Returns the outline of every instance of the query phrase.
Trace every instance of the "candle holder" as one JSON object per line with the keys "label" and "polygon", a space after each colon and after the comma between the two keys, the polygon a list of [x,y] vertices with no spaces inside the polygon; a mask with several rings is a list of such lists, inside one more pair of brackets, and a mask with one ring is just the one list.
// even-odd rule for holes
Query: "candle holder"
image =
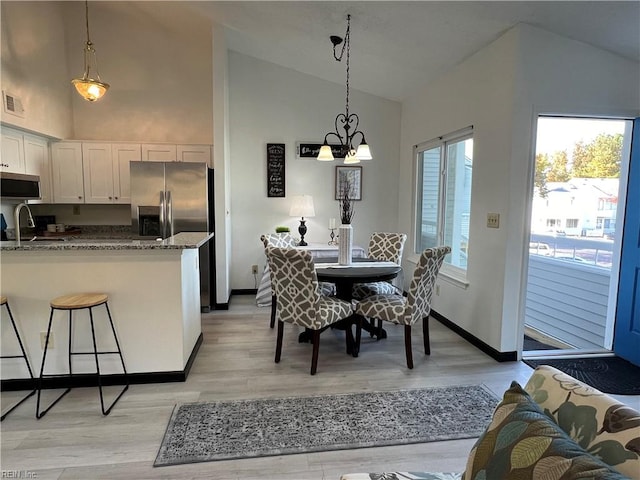
{"label": "candle holder", "polygon": [[331,231],[330,236],[331,239],[330,240],[328,243],[328,245],[332,245],[333,246],[338,245],[338,243],[335,239],[335,235],[334,231],[337,230],[334,228],[330,228],[329,230]]}

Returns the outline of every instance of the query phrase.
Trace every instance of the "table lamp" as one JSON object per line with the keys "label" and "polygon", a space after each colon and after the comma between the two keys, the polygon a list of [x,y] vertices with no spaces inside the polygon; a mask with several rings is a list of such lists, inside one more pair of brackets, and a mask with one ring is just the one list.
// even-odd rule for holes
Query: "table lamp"
{"label": "table lamp", "polygon": [[307,246],[308,244],[304,241],[304,237],[307,232],[307,228],[305,224],[305,217],[314,217],[315,215],[313,200],[312,196],[308,195],[298,195],[293,197],[293,202],[290,211],[290,216],[295,217],[301,217],[300,224],[298,228],[298,231],[301,237],[299,244],[299,246]]}

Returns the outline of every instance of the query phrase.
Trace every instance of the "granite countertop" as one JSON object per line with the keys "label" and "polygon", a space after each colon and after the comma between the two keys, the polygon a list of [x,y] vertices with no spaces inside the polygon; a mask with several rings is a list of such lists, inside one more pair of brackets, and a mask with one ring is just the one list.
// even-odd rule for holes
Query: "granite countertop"
{"label": "granite countertop", "polygon": [[212,238],[214,234],[209,232],[183,232],[163,240],[144,240],[120,238],[106,239],[86,238],[78,237],[61,240],[50,239],[31,241],[29,236],[21,240],[20,245],[15,241],[0,241],[0,251],[52,251],[75,250],[146,250],[189,249],[198,248]]}

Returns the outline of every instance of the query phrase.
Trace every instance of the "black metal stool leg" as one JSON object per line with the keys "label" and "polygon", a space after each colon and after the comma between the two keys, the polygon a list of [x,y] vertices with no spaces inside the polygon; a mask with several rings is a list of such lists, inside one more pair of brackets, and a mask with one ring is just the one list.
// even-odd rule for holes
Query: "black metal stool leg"
{"label": "black metal stool leg", "polygon": [[[71,390],[70,386],[48,406],[44,411],[40,412],[40,403],[45,364],[49,341],[54,311],[52,307],[51,310],[48,326],[43,355],[40,373],[38,381],[37,395],[36,414],[37,419],[41,418]],[[69,321],[71,322],[71,310]],[[69,362],[71,361],[69,357]]]}
{"label": "black metal stool leg", "polygon": [[[29,362],[27,357],[26,352],[16,325],[10,308],[8,303],[4,303],[6,308],[14,331],[20,347],[22,354],[21,356],[11,356],[9,355],[0,357],[1,358],[24,358],[30,377],[33,381],[35,379]],[[10,412],[11,412],[15,409],[25,401],[36,393],[36,389],[34,389],[19,401],[10,408],[0,417],[0,421],[4,420]]]}
{"label": "black metal stool leg", "polygon": [[[117,348],[117,352],[98,352],[93,318],[92,312],[92,308],[89,308],[90,321],[94,351],[94,355],[96,366],[99,391],[100,396],[101,408],[103,415],[108,415],[116,403],[122,396],[129,386],[128,379],[124,365],[124,361],[122,356],[121,351],[117,337],[108,306],[105,302],[105,305]],[[126,385],[107,409],[105,411],[101,374],[99,364],[98,355],[104,353],[118,353],[123,367],[126,381]]]}

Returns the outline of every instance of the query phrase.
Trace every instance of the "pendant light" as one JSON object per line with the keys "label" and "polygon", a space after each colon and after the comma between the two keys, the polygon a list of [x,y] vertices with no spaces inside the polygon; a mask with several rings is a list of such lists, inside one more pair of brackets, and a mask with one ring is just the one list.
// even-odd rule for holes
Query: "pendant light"
{"label": "pendant light", "polygon": [[[338,114],[334,122],[335,132],[330,132],[325,135],[324,142],[317,157],[318,161],[333,161],[334,158],[331,147],[328,143],[329,137],[333,137],[339,141],[343,152],[345,152],[344,163],[349,164],[360,163],[361,160],[371,160],[372,156],[363,132],[358,130],[359,120],[358,114],[350,113],[349,106],[349,85],[350,63],[350,21],[351,15],[347,15],[347,28],[344,39],[338,36],[331,36],[330,39],[333,45],[333,52],[335,61],[342,61],[346,49],[346,106],[345,113]],[[343,43],[341,52],[337,56],[336,47]],[[354,140],[358,137],[356,136],[361,136],[359,144],[355,144]],[[345,130],[342,134],[340,129]]]}
{"label": "pendant light", "polygon": [[[71,81],[79,94],[87,101],[93,102],[101,98],[109,88],[109,84],[102,82],[99,74],[97,62],[96,53],[92,43],[90,40],[89,31],[88,0],[85,0],[85,14],[87,39],[84,51],[84,75],[80,78],[75,78]],[[92,78],[91,74],[92,70],[92,66],[95,71],[96,79]]]}

